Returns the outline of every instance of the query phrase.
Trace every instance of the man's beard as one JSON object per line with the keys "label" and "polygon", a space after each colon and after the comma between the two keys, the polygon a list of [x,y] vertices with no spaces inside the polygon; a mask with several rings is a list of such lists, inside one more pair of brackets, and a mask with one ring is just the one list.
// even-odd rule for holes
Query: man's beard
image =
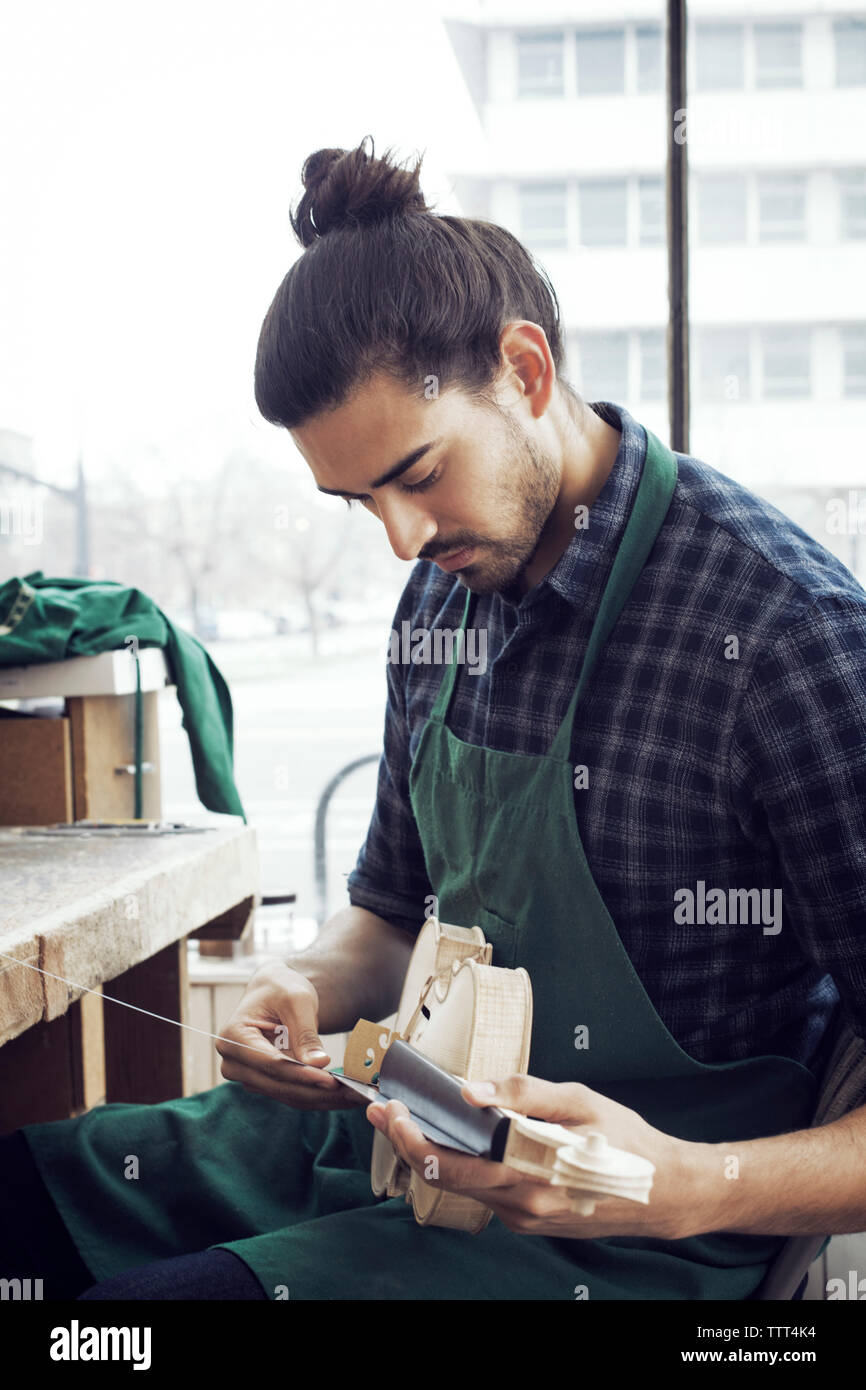
{"label": "man's beard", "polygon": [[[501,499],[503,518],[510,523],[510,532],[496,540],[478,538],[479,557],[457,575],[467,588],[478,594],[504,592],[521,585],[526,570],[537,552],[545,525],[551,515],[559,493],[560,479],[555,463],[526,436],[519,433],[509,420],[510,433],[519,440],[500,474],[495,495]],[[467,538],[467,548],[473,543]]]}

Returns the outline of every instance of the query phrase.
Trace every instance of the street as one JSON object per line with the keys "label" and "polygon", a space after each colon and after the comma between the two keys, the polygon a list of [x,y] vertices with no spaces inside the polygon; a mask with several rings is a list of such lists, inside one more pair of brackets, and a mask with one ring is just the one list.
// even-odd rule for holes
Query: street
{"label": "street", "polygon": [[[208,644],[209,652],[230,685],[234,709],[235,772],[238,787],[249,821],[258,834],[264,894],[297,893],[296,917],[313,917],[316,907],[313,854],[313,826],[318,798],[331,777],[354,758],[380,751],[385,707],[385,645],[388,623],[362,628],[336,629],[325,636],[322,655],[313,662],[305,638],[287,637]],[[346,903],[345,876],[351,871],[366,833],[375,797],[377,766],[373,763],[352,774],[332,798],[327,827],[328,912]],[[187,736],[181,726],[181,712],[172,688],[160,696],[164,816],[194,822],[212,819],[197,799]]]}

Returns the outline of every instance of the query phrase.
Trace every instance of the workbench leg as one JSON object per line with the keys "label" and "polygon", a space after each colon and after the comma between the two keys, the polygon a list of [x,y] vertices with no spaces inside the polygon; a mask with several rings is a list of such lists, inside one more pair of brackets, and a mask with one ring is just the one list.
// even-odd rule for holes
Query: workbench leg
{"label": "workbench leg", "polygon": [[101,1024],[102,998],[97,994],[88,994],[72,1004],[67,1013],[51,1021],[38,1023],[0,1049],[0,1133],[7,1133],[23,1125],[63,1119],[79,1114],[101,1100],[105,1093]]}
{"label": "workbench leg", "polygon": [[75,1113],[80,1113],[104,1101],[106,1092],[103,1017],[103,1000],[100,987],[98,991],[84,994],[70,1010],[70,1056]]}
{"label": "workbench leg", "polygon": [[[188,1036],[183,1029],[108,1002],[104,1008],[106,1098],[108,1102],[139,1102],[152,1103],[192,1093],[192,1070]],[[124,1002],[183,1023],[188,1023],[187,941],[182,938],[104,985],[104,992]]]}

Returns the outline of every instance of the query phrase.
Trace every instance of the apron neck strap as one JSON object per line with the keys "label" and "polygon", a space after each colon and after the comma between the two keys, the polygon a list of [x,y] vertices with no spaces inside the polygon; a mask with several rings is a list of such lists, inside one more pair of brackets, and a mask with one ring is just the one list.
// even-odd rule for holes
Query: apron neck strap
{"label": "apron neck strap", "polygon": [[570,757],[572,728],[576,709],[600,653],[633,589],[667,514],[676,484],[678,471],[675,454],[647,429],[647,450],[637,494],[618,548],[590,635],[578,682],[567,713],[550,749],[550,755],[568,761]]}
{"label": "apron neck strap", "polygon": [[[456,642],[452,646],[452,658],[446,666],[430,716],[432,721],[441,722],[445,721],[454,687],[459,663],[454,657],[454,653],[459,649]],[[474,594],[468,589],[459,631],[465,632]],[[465,643],[465,636],[461,641]]]}

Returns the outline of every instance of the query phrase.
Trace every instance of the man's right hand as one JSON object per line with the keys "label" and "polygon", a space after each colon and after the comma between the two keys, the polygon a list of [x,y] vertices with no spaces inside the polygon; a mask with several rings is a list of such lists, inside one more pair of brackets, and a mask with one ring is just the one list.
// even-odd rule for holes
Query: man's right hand
{"label": "man's right hand", "polygon": [[[237,1009],[223,1029],[215,1048],[222,1058],[221,1073],[225,1079],[241,1083],[244,1087],[300,1109],[331,1109],[354,1108],[369,1102],[322,1070],[330,1061],[318,1032],[319,998],[311,981],[287,965],[271,962],[254,974]],[[286,1059],[291,1054],[302,1066]]]}

